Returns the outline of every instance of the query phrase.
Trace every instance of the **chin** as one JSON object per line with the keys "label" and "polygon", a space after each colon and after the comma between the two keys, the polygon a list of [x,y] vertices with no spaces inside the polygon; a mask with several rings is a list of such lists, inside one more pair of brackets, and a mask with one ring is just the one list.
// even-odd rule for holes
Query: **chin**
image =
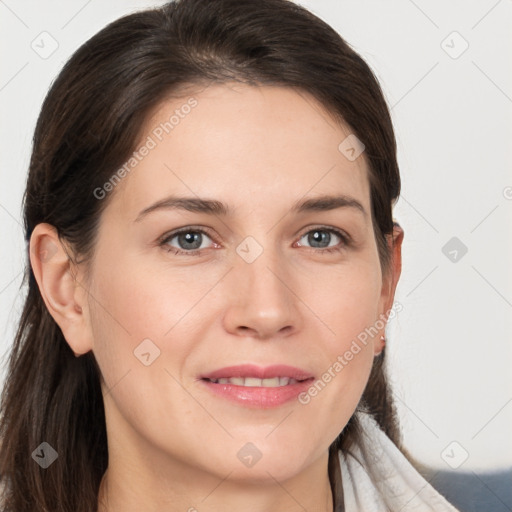
{"label": "chin", "polygon": [[[307,448],[305,443],[289,445],[281,444],[277,446],[273,443],[262,441],[235,443],[237,447],[228,449],[216,454],[215,458],[218,462],[213,470],[224,478],[229,473],[229,479],[235,481],[244,481],[248,483],[260,484],[280,482],[291,478],[302,471],[307,465],[315,460],[315,450]],[[233,456],[226,456],[230,452]]]}

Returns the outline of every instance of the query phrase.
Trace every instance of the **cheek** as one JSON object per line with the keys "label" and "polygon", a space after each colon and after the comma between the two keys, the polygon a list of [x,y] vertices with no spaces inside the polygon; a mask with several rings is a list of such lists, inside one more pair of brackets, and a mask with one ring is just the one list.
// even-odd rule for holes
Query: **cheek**
{"label": "cheek", "polygon": [[[107,384],[114,384],[129,371],[143,381],[152,379],[156,368],[167,368],[179,378],[188,355],[193,352],[200,338],[194,334],[205,325],[211,325],[206,316],[214,317],[219,302],[209,294],[224,273],[223,268],[212,272],[200,270],[201,278],[197,277],[198,270],[191,267],[171,268],[160,261],[158,265],[149,263],[142,258],[117,258],[115,265],[109,263],[110,259],[104,255],[96,260],[93,283],[89,300],[94,341],[94,353]],[[148,369],[143,363],[144,357],[146,362],[153,361]]]}
{"label": "cheek", "polygon": [[116,266],[97,264],[95,279],[96,286],[92,292],[94,308],[104,324],[112,324],[112,328],[118,330],[122,338],[128,336],[134,343],[137,339],[150,338],[161,341],[183,319],[216,282],[216,276],[209,272],[201,271],[201,278],[194,276],[190,269],[169,268],[161,262],[154,264],[141,258],[127,258],[116,262]]}
{"label": "cheek", "polygon": [[[190,334],[187,338],[190,319],[187,313],[200,297],[203,286],[196,283],[189,287],[190,281],[178,272],[156,275],[149,266],[127,261],[116,261],[116,266],[98,265],[94,280],[90,301],[91,319],[95,345],[94,353],[105,382],[105,405],[109,412],[110,421],[119,426],[125,421],[147,438],[155,437],[154,425],[159,425],[160,432],[172,432],[175,427],[176,418],[180,418],[184,430],[193,430],[193,423],[199,417],[203,422],[207,420],[204,411],[191,398],[180,384],[182,368],[194,346]],[[181,448],[177,444],[173,449],[178,453]]]}
{"label": "cheek", "polygon": [[317,391],[311,390],[313,395],[321,397],[316,403],[324,410],[331,410],[332,414],[342,418],[341,424],[348,421],[358,403],[366,385],[374,359],[373,344],[377,339],[379,316],[379,302],[381,291],[381,276],[378,264],[363,261],[339,269],[322,278],[318,281],[311,298],[316,307],[315,311],[325,326],[319,328],[324,332],[320,338],[324,358],[323,363],[324,371],[320,376]]}
{"label": "cheek", "polygon": [[353,340],[358,340],[363,347],[373,342],[373,337],[368,332],[375,333],[375,329],[371,329],[379,318],[379,308],[382,284],[381,280],[380,267],[373,262],[363,260],[344,266],[340,266],[336,271],[332,271],[323,276],[312,289],[311,300],[315,307],[319,317],[324,320],[329,329],[331,336],[324,336],[328,342],[329,352],[338,354],[350,348]]}
{"label": "cheek", "polygon": [[[126,259],[116,258],[115,265],[109,263],[112,259],[98,257],[95,263],[93,286],[90,295],[91,326],[94,338],[94,353],[108,387],[119,381],[128,371],[132,372],[142,365],[134,353],[144,340],[151,340],[158,348],[162,334],[168,329],[170,320],[160,313],[160,309],[168,300],[168,296],[164,301],[160,289],[156,282],[148,277],[144,270]],[[153,346],[152,356],[155,357],[157,350]]]}

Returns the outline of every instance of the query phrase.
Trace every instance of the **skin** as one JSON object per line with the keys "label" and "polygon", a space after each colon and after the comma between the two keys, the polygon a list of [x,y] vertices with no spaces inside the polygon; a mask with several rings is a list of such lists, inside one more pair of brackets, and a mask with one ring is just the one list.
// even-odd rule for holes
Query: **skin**
{"label": "skin", "polygon": [[[102,371],[110,464],[100,487],[100,512],[224,511],[333,511],[327,468],[328,448],[354,412],[366,384],[375,355],[382,351],[383,328],[306,406],[295,400],[273,409],[246,408],[210,394],[198,379],[199,374],[235,364],[254,363],[263,366],[282,363],[306,369],[318,379],[368,326],[390,310],[401,268],[401,229],[388,241],[395,260],[388,274],[382,275],[370,212],[368,170],[364,155],[350,162],[337,147],[352,131],[335,123],[314,98],[287,88],[233,84],[210,86],[194,94],[198,104],[116,187],[103,214],[88,274],[83,264],[74,265],[65,254],[71,250],[48,224],[38,224],[31,238],[31,263],[45,303],[77,357],[92,350]],[[159,209],[134,222],[141,210],[170,195],[216,199],[228,205],[233,213],[225,216],[174,209]],[[321,196],[343,194],[360,202],[366,214],[350,206],[327,211],[290,212],[295,201]],[[199,255],[175,254],[168,249],[193,250],[176,236],[160,247],[158,238],[186,226],[206,228]],[[144,130],[141,142],[189,98],[168,100],[155,109]],[[250,235],[264,250],[251,264],[238,255],[235,249]],[[133,353],[147,337],[160,349],[160,355],[147,367]],[[236,454],[249,441],[263,454],[254,466],[246,467]],[[321,227],[339,229],[353,238],[349,246],[328,230],[316,245],[311,231]],[[325,253],[325,248],[339,247],[337,252]]]}

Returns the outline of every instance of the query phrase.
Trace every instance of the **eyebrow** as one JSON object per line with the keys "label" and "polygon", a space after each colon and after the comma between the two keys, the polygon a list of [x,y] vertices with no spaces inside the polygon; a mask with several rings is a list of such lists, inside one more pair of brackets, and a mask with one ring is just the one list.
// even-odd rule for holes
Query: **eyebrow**
{"label": "eyebrow", "polygon": [[[219,201],[205,198],[181,197],[171,196],[158,201],[142,210],[138,215],[134,222],[139,222],[148,214],[155,211],[165,209],[175,209],[221,216],[227,216],[231,215],[233,210],[227,205]],[[291,213],[303,213],[313,211],[328,211],[340,208],[352,208],[360,212],[366,217],[367,213],[362,204],[354,198],[344,195],[338,195],[334,196],[326,195],[298,201],[292,205]]]}

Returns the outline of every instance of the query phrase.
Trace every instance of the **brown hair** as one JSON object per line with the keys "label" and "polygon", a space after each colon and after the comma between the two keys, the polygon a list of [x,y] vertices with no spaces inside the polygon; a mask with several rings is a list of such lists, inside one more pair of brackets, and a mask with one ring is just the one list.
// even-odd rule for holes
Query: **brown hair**
{"label": "brown hair", "polygon": [[[48,92],[37,122],[24,201],[25,238],[28,246],[33,227],[43,222],[53,225],[61,238],[86,262],[92,253],[101,214],[109,199],[98,200],[93,191],[105,183],[133,152],[148,115],[163,100],[186,86],[234,81],[255,85],[276,85],[290,87],[312,94],[336,119],[348,126],[365,145],[365,157],[368,161],[372,216],[382,269],[388,272],[392,255],[386,241],[393,231],[392,208],[401,188],[392,123],[380,86],[368,66],[329,25],[290,0],[177,0],[162,7],[130,14],[108,25],[79,48],[68,61]],[[96,510],[99,484],[108,464],[107,438],[99,368],[92,352],[76,358],[45,306],[28,261],[25,276],[28,292],[9,360],[7,376],[1,402],[0,435],[0,481],[4,488],[1,505],[4,512],[89,512]],[[384,372],[384,353],[376,359],[361,402],[395,443],[399,445],[397,423]],[[341,487],[335,461],[337,450],[347,451],[361,433],[354,416],[330,448],[330,467],[331,484]],[[59,453],[58,461],[44,471],[30,455],[45,440]]]}

